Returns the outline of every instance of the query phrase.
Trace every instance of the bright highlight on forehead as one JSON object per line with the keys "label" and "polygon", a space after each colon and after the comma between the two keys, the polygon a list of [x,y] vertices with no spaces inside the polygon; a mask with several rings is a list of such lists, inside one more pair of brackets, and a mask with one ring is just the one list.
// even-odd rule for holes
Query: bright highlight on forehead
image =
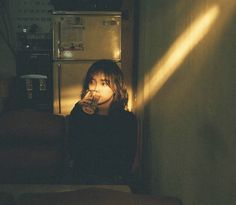
{"label": "bright highlight on forehead", "polygon": [[94,79],[99,78],[104,81],[110,81],[111,77],[110,77],[106,75],[102,72],[97,72],[99,73],[94,73],[91,77],[91,79]]}

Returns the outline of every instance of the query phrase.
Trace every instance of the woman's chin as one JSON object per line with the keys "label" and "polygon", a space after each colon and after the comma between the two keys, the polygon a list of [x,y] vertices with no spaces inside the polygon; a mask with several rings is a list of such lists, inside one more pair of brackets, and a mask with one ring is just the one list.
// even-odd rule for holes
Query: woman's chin
{"label": "woman's chin", "polygon": [[110,104],[112,102],[112,98],[108,98],[108,99],[99,100],[98,102],[98,106],[101,105],[103,105],[107,103]]}
{"label": "woman's chin", "polygon": [[106,101],[101,101],[103,102],[98,102],[98,104],[96,105],[100,106],[104,105],[104,104],[108,102]]}

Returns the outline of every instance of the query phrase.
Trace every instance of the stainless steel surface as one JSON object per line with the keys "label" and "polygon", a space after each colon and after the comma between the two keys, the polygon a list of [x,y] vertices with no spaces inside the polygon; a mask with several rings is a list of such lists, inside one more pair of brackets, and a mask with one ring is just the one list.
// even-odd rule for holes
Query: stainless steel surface
{"label": "stainless steel surface", "polygon": [[121,60],[121,15],[115,14],[90,14],[85,13],[85,14],[63,14],[53,16],[54,34],[54,60],[60,59],[69,60],[82,60],[86,59],[95,60],[104,58],[108,59]]}

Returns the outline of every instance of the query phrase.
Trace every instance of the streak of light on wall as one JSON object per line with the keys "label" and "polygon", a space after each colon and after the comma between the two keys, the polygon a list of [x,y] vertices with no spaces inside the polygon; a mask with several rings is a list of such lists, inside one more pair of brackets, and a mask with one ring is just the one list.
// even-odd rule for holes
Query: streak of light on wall
{"label": "streak of light on wall", "polygon": [[139,95],[137,99],[136,109],[140,108],[142,104],[146,104],[160,89],[169,78],[178,68],[183,62],[191,51],[196,47],[207,34],[214,24],[216,20],[220,13],[220,8],[218,4],[216,4],[209,8],[205,13],[200,16],[180,35],[160,61],[157,62],[151,70],[151,72],[146,75],[145,74],[143,86],[138,88],[138,93],[143,93],[143,96]]}

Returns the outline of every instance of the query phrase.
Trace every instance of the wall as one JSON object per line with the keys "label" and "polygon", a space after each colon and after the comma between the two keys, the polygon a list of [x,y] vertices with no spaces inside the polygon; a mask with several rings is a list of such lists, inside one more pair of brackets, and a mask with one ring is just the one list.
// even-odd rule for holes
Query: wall
{"label": "wall", "polygon": [[14,57],[12,53],[9,49],[5,42],[1,37],[0,40],[0,54],[1,58],[0,63],[0,76],[6,77],[6,78],[10,77],[15,76],[15,64]]}
{"label": "wall", "polygon": [[0,34],[1,32],[0,39],[0,64],[0,77],[3,78],[8,78],[14,76],[15,76],[15,60],[14,55],[13,53],[4,39],[4,38],[7,39],[7,30],[4,24],[3,18],[7,24],[7,27],[9,31],[9,42],[14,48],[14,37],[12,29],[11,21],[9,13],[10,9],[9,1],[1,1],[6,3],[1,3],[0,12],[1,12],[0,23]]}
{"label": "wall", "polygon": [[[41,1],[33,0],[26,0],[22,1],[12,0],[3,0],[1,4],[0,10],[2,14],[0,20],[0,31],[3,35],[6,40],[9,35],[9,40],[8,43],[3,38],[1,34],[0,39],[0,50],[2,59],[0,63],[0,74],[4,76],[16,76],[16,57],[15,59],[16,46],[18,50],[24,48],[25,48],[21,41],[16,42],[16,33],[23,33],[23,29],[27,29],[27,33],[34,27],[40,35],[41,34],[50,35],[51,31],[51,14],[49,11],[53,8],[50,4],[50,0],[39,0]],[[4,18],[7,25],[6,27],[4,24]],[[8,44],[9,43],[13,52],[9,48]]]}
{"label": "wall", "polygon": [[[236,6],[234,1],[200,0],[181,0],[177,1],[167,0],[139,0],[139,23],[139,83],[140,87],[138,94],[139,115],[142,119],[142,123],[144,143],[144,173],[151,192],[163,195],[172,195],[181,198],[186,205],[209,205],[236,204],[236,199],[234,195],[236,184],[235,176],[236,170],[236,161],[235,138],[236,128],[235,124],[236,118],[236,83],[235,79],[236,73],[236,65],[235,56],[236,50],[235,41],[236,23]],[[219,4],[220,8],[217,19],[207,34],[192,51],[187,54],[184,60],[160,89],[151,97],[152,87],[148,83],[153,76],[152,69],[155,64],[161,60],[172,44],[190,24],[194,22],[195,18],[207,11],[215,3]],[[149,100],[145,100],[145,96],[151,96]],[[155,79],[161,78],[158,74]]]}
{"label": "wall", "polygon": [[10,104],[7,100],[10,94],[10,90],[13,81],[15,74],[16,76],[15,61],[14,38],[11,21],[9,13],[9,7],[10,9],[9,1],[1,1],[0,6],[0,14],[1,12],[0,19],[0,113]]}

